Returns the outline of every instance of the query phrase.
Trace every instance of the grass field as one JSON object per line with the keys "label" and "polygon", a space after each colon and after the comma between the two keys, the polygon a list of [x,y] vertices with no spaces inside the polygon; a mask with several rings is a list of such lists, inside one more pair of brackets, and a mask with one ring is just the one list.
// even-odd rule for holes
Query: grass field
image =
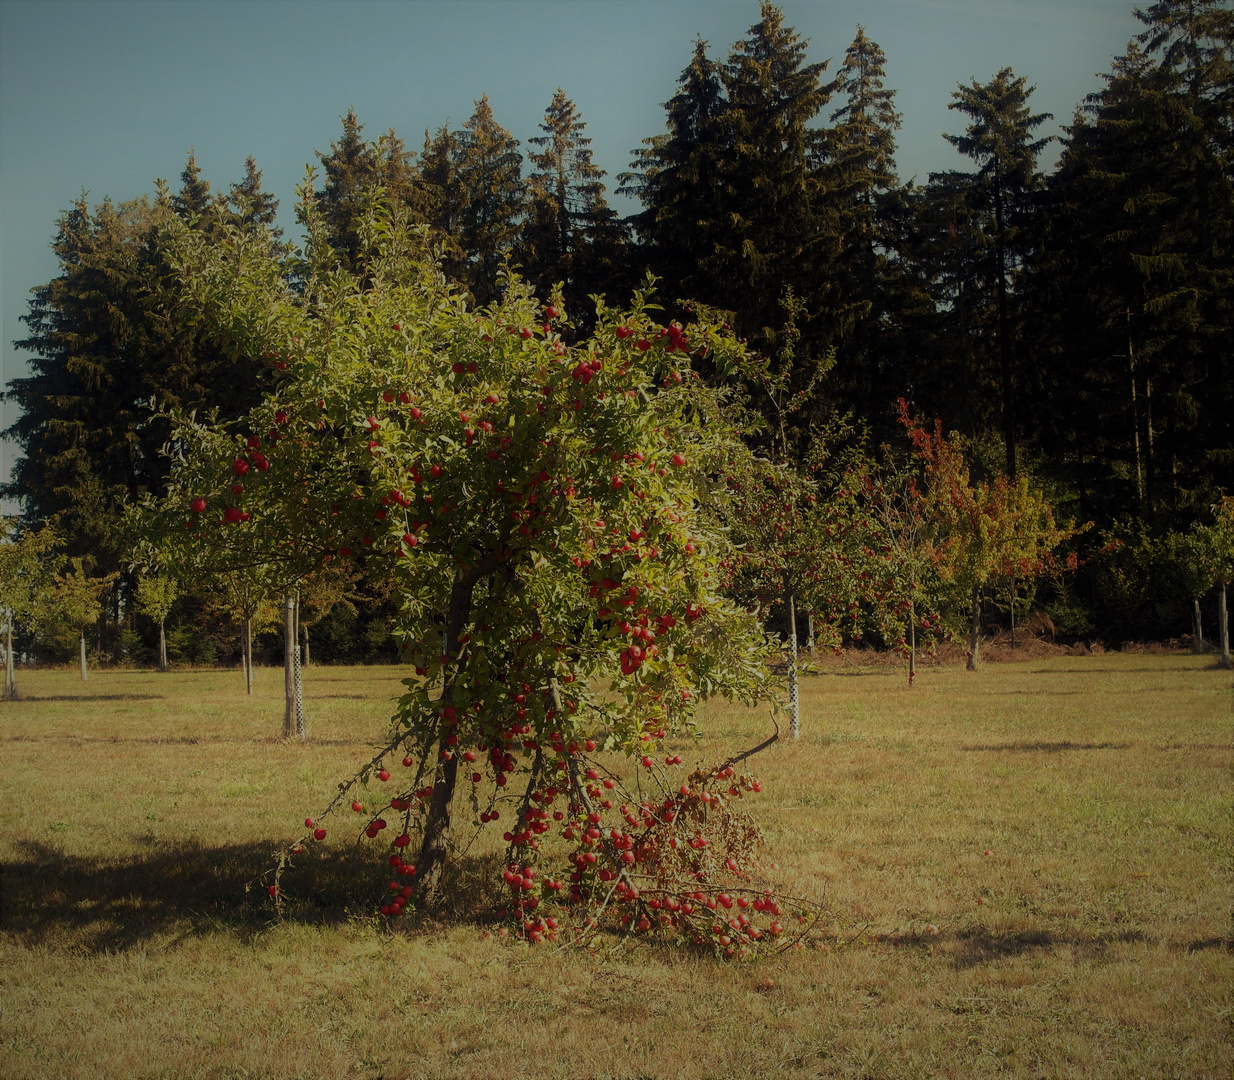
{"label": "grass field", "polygon": [[[238,671],[97,672],[84,684],[70,671],[21,673],[22,701],[0,705],[0,849],[3,867],[0,949],[0,1077],[43,1078],[768,1077],[1229,1077],[1231,1073],[1231,740],[1234,699],[1230,675],[1193,656],[1105,655],[923,671],[913,691],[893,669],[834,668],[804,682],[803,739],[775,746],[756,760],[765,793],[751,804],[768,834],[767,861],[784,890],[822,898],[840,935],[830,945],[744,966],[638,945],[603,957],[499,943],[468,917],[385,930],[370,916],[384,880],[375,851],[357,850],[339,827],[288,884],[301,899],[283,925],[245,888],[381,735],[399,674],[391,668],[311,668],[305,674],[312,740],[304,746],[280,742],[282,671],[259,671],[255,697],[246,700]],[[714,706],[703,747],[677,750],[712,760],[763,737],[767,714]]]}

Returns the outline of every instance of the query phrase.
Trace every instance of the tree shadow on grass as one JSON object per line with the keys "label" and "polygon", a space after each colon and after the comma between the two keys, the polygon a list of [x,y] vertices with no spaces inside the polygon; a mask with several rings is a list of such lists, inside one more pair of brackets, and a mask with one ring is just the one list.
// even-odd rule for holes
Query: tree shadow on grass
{"label": "tree shadow on grass", "polygon": [[[152,846],[150,851],[113,859],[72,856],[51,845],[29,842],[20,845],[21,856],[0,868],[0,929],[29,946],[67,947],[95,954],[130,949],[158,936],[173,936],[178,940],[198,934],[225,932],[248,941],[280,920],[267,890],[278,844],[274,840],[216,846],[188,843]],[[337,926],[373,917],[384,898],[390,874],[384,853],[352,845],[309,848],[281,878],[283,921],[298,925]],[[453,905],[438,914],[452,921],[484,922],[495,905],[498,857],[460,858],[449,870]],[[414,927],[423,918],[407,912],[402,921]]]}
{"label": "tree shadow on grass", "polygon": [[1061,948],[1071,949],[1085,958],[1096,958],[1111,945],[1133,943],[1145,940],[1144,934],[1138,930],[1125,930],[1116,932],[1089,934],[1061,934],[1046,930],[1025,930],[1000,933],[980,927],[957,934],[954,962],[959,968],[968,968],[1042,951],[1052,951]]}
{"label": "tree shadow on grass", "polygon": [[1058,753],[1066,751],[1093,750],[1121,750],[1130,748],[1131,743],[1079,743],[1065,741],[1061,742],[1046,742],[990,744],[964,746],[960,749],[966,752],[1001,751],[1010,752],[1035,752]]}
{"label": "tree shadow on grass", "polygon": [[123,693],[101,694],[67,694],[49,695],[27,694],[19,694],[19,700],[23,702],[35,703],[52,702],[96,702],[164,700],[167,695],[159,694],[143,694]]}
{"label": "tree shadow on grass", "polygon": [[1149,674],[1162,674],[1163,668],[1070,668],[1066,669],[1060,668],[1051,669],[1030,669],[1029,674],[1040,675],[1072,674],[1095,675],[1118,675],[1138,673]]}

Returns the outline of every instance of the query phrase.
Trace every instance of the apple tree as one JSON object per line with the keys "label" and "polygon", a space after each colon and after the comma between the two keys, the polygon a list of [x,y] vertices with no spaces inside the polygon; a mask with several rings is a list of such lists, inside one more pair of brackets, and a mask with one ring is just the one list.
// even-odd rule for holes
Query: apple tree
{"label": "apple tree", "polygon": [[[542,304],[515,278],[497,304],[471,311],[425,251],[425,235],[380,206],[365,220],[360,273],[337,269],[307,189],[300,209],[308,243],[289,265],[271,239],[225,232],[214,241],[173,225],[167,247],[201,320],[266,373],[269,388],[261,405],[235,425],[179,425],[168,497],[148,514],[155,530],[295,564],[304,569],[343,562],[386,586],[400,606],[396,632],[416,668],[394,713],[389,740],[307,825],[305,840],[327,838],[323,820],[350,805],[371,840],[391,835],[391,918],[412,903],[438,907],[448,896],[447,860],[462,828],[504,823],[506,914],[532,940],[593,932],[607,919],[634,932],[658,929],[737,955],[781,934],[777,903],[748,880],[759,831],[737,806],[760,783],[739,768],[747,755],[689,772],[663,742],[696,733],[699,702],[718,695],[752,704],[776,695],[759,622],[720,592],[720,566],[730,539],[706,510],[740,444],[719,391],[706,388],[690,367],[700,354],[717,370],[737,372],[753,364],[739,343],[715,324],[659,326],[642,294],[622,313],[599,303],[594,334],[570,346],[560,298]],[[363,802],[363,789],[376,781],[382,794]]]}

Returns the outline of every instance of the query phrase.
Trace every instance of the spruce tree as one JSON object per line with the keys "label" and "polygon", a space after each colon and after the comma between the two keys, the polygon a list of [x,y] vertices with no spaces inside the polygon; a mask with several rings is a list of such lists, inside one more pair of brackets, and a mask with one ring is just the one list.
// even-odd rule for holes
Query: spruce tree
{"label": "spruce tree", "polygon": [[833,272],[836,296],[852,318],[852,329],[841,339],[834,388],[857,413],[869,419],[894,416],[894,400],[905,392],[904,371],[897,370],[896,355],[911,351],[895,339],[902,326],[910,292],[902,259],[905,195],[900,189],[895,166],[895,134],[902,120],[894,105],[895,91],[884,88],[885,55],[859,25],[834,82],[836,98],[843,102],[830,116],[834,126],[825,132],[824,185],[840,231],[840,251]]}
{"label": "spruce tree", "polygon": [[4,434],[21,448],[11,479],[0,493],[21,503],[29,521],[54,521],[70,555],[90,557],[103,574],[124,567],[129,559],[117,527],[124,505],[160,488],[168,464],[160,451],[168,433],[155,411],[166,405],[238,415],[256,400],[256,371],[250,362],[230,358],[182,317],[178,291],[170,286],[160,243],[160,228],[182,212],[201,230],[211,230],[220,208],[191,157],[179,192],[117,205],[107,200],[92,209],[85,194],[60,217],[52,246],[60,266],[56,278],[34,289],[24,321],[30,335],[15,346],[32,354],[29,375],[10,381],[3,396],[22,410]]}
{"label": "spruce tree", "polygon": [[227,199],[233,218],[254,228],[273,224],[277,216],[278,199],[262,188],[262,172],[257,167],[255,157],[249,156],[245,162],[245,175],[242,180],[231,185]]}
{"label": "spruce tree", "polygon": [[412,155],[407,151],[404,143],[392,129],[373,142],[363,139],[364,125],[360,124],[353,109],[344,116],[342,138],[331,144],[329,153],[316,152],[326,174],[323,186],[316,196],[332,245],[345,265],[353,270],[358,267],[361,244],[358,226],[374,188],[384,189],[386,199],[396,205],[414,205]]}
{"label": "spruce tree", "polygon": [[989,244],[997,313],[997,351],[1000,380],[1005,467],[1008,476],[1016,476],[1016,417],[1013,365],[1015,349],[1009,298],[1009,278],[1015,274],[1029,247],[1029,221],[1033,207],[1033,194],[1041,187],[1042,178],[1036,167],[1037,154],[1052,140],[1032,140],[1031,133],[1052,115],[1031,113],[1026,102],[1035,89],[1009,68],[1002,68],[990,82],[982,85],[975,78],[969,86],[959,85],[949,106],[971,118],[964,135],[944,137],[964,155],[974,160],[979,167],[971,191],[973,205],[984,217],[983,229]]}
{"label": "spruce tree", "polygon": [[834,230],[819,230],[817,184],[810,165],[820,138],[811,124],[830,98],[830,89],[821,83],[826,63],[805,64],[807,42],[784,22],[782,10],[763,0],[760,21],[751,27],[747,37],[733,45],[722,71],[728,106],[725,111],[726,137],[730,153],[724,177],[729,197],[726,216],[732,226],[717,239],[716,266],[719,305],[737,312],[740,324],[750,335],[766,335],[782,322],[781,301],[791,287],[810,304],[819,291],[811,285],[834,252],[834,245],[821,243],[834,237]]}
{"label": "spruce tree", "polygon": [[1230,61],[1234,14],[1213,3],[1159,3],[1140,15],[1147,28],[1132,41],[1068,129],[1065,151],[1051,189],[1051,220],[1047,258],[1036,283],[1043,302],[1040,335],[1051,347],[1035,405],[1038,427],[1049,430],[1100,522],[1140,513],[1159,525],[1184,524],[1234,479],[1229,462],[1234,440],[1229,404],[1234,388],[1226,347],[1231,331],[1234,206],[1230,167]]}
{"label": "spruce tree", "polygon": [[725,167],[729,158],[725,119],[726,101],[719,64],[707,57],[705,41],[697,39],[692,60],[679,77],[677,93],[665,104],[667,132],[645,139],[642,147],[634,152],[631,171],[622,175],[619,192],[639,198],[645,208],[631,219],[642,246],[638,257],[662,278],[662,302],[691,297],[715,303],[718,297],[714,288],[716,237],[723,231],[726,204]]}
{"label": "spruce tree", "polygon": [[585,329],[592,315],[588,294],[606,291],[621,283],[621,261],[625,235],[605,197],[604,172],[592,162],[591,139],[584,134],[586,126],[574,103],[558,88],[539,127],[544,134],[528,141],[538,149],[528,152],[533,171],[528,180],[529,197],[528,211],[517,253],[527,276],[542,296],[560,282],[570,315]]}
{"label": "spruce tree", "polygon": [[435,134],[426,129],[423,146],[414,179],[414,204],[421,219],[430,226],[439,248],[442,269],[452,280],[461,281],[465,272],[465,255],[459,241],[464,213],[465,196],[458,173],[459,133],[450,130],[448,122],[439,127]]}
{"label": "spruce tree", "polygon": [[196,161],[195,151],[190,150],[185,167],[181,174],[181,187],[178,193],[172,197],[171,203],[177,214],[183,218],[202,218],[213,213],[216,209],[216,200],[211,194],[210,183],[201,178],[201,170]]}
{"label": "spruce tree", "polygon": [[459,245],[466,254],[465,281],[477,304],[488,304],[498,298],[498,273],[516,243],[526,200],[525,187],[522,180],[522,156],[518,151],[519,144],[508,131],[496,123],[488,98],[485,94],[476,104],[475,112],[458,134],[454,168],[461,194],[457,231]]}

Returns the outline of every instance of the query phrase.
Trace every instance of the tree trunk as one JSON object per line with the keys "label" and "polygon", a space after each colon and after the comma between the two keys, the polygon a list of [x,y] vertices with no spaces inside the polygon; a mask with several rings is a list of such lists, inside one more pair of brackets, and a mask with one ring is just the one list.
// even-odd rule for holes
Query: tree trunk
{"label": "tree trunk", "polygon": [[[442,878],[449,851],[452,828],[451,805],[456,785],[458,769],[458,757],[452,754],[448,761],[439,761],[434,778],[433,792],[425,822],[422,844],[417,865],[417,882],[422,904],[428,907],[437,907],[442,897]],[[444,736],[439,745],[445,749]]]}
{"label": "tree trunk", "polygon": [[[438,761],[417,864],[417,881],[421,903],[424,909],[435,908],[441,904],[443,871],[449,855],[452,826],[451,806],[458,774],[458,757],[448,746],[444,730],[438,742]],[[456,578],[452,589],[449,609],[446,615],[443,639],[443,652],[455,658],[458,638],[469,615],[475,581],[471,578]],[[444,675],[442,691],[439,700],[443,705],[452,699],[453,680],[447,669]],[[449,760],[442,760],[441,753],[450,751]]]}
{"label": "tree trunk", "polygon": [[306,667],[310,665],[311,659],[309,637],[309,624],[303,624],[303,665]]}
{"label": "tree trunk", "polygon": [[1014,480],[1016,475],[1015,409],[1007,305],[1006,262],[1006,251],[1003,220],[1004,214],[1001,178],[997,178],[995,191],[997,239],[995,247],[998,264],[996,277],[997,297],[998,327],[1006,469],[1008,476]]}
{"label": "tree trunk", "polygon": [[1130,388],[1132,408],[1133,432],[1133,444],[1138,502],[1143,511],[1145,505],[1145,479],[1142,455],[1140,430],[1141,426],[1136,384],[1134,344],[1130,332],[1130,308],[1126,310],[1127,334],[1127,353],[1129,364]]}
{"label": "tree trunk", "polygon": [[807,613],[807,642],[806,647],[808,652],[813,656],[816,648],[815,626],[814,623],[813,612]]}
{"label": "tree trunk", "polygon": [[1230,670],[1231,666],[1229,639],[1227,596],[1227,588],[1226,583],[1222,582],[1218,592],[1218,632],[1220,643],[1220,652],[1219,667],[1225,670]]}
{"label": "tree trunk", "polygon": [[916,671],[915,621],[915,606],[910,606],[909,619],[909,641],[910,647],[908,680],[910,688],[915,685]]}
{"label": "tree trunk", "polygon": [[87,653],[85,629],[83,626],[80,636],[80,664],[81,678],[84,682],[88,680]]}
{"label": "tree trunk", "polygon": [[1203,634],[1200,599],[1198,597],[1193,599],[1193,653],[1202,655],[1205,651],[1205,643]]}
{"label": "tree trunk", "polygon": [[165,620],[160,620],[159,627],[159,671],[165,673],[168,671],[168,665],[165,630]]}
{"label": "tree trunk", "polygon": [[1148,510],[1150,514],[1155,513],[1155,487],[1156,473],[1155,448],[1155,433],[1153,421],[1152,378],[1146,377],[1144,381],[1145,415],[1147,442],[1147,453],[1145,471],[1145,484]]}
{"label": "tree trunk", "polygon": [[251,618],[246,616],[244,620],[242,650],[245,669],[247,694],[251,697],[253,690],[253,669],[251,635]]}
{"label": "tree trunk", "polygon": [[1015,608],[1016,594],[1015,579],[1013,578],[1011,584],[1009,605],[1010,617],[1010,643],[1013,651],[1016,647],[1015,618]]}
{"label": "tree trunk", "polygon": [[285,698],[284,738],[304,738],[306,734],[301,688],[298,637],[296,621],[296,600],[293,594],[288,594],[285,600]]}
{"label": "tree trunk", "polygon": [[980,606],[979,587],[974,585],[971,592],[970,637],[966,667],[967,671],[978,671],[979,658]]}
{"label": "tree trunk", "polygon": [[13,614],[10,608],[6,614],[6,648],[4,700],[17,700],[17,686],[15,676],[15,665],[13,649]]}
{"label": "tree trunk", "polygon": [[800,737],[800,714],[799,687],[797,666],[798,658],[798,642],[796,626],[795,598],[790,591],[788,599],[789,641],[790,648],[789,691],[789,703],[790,737],[795,739]]}

